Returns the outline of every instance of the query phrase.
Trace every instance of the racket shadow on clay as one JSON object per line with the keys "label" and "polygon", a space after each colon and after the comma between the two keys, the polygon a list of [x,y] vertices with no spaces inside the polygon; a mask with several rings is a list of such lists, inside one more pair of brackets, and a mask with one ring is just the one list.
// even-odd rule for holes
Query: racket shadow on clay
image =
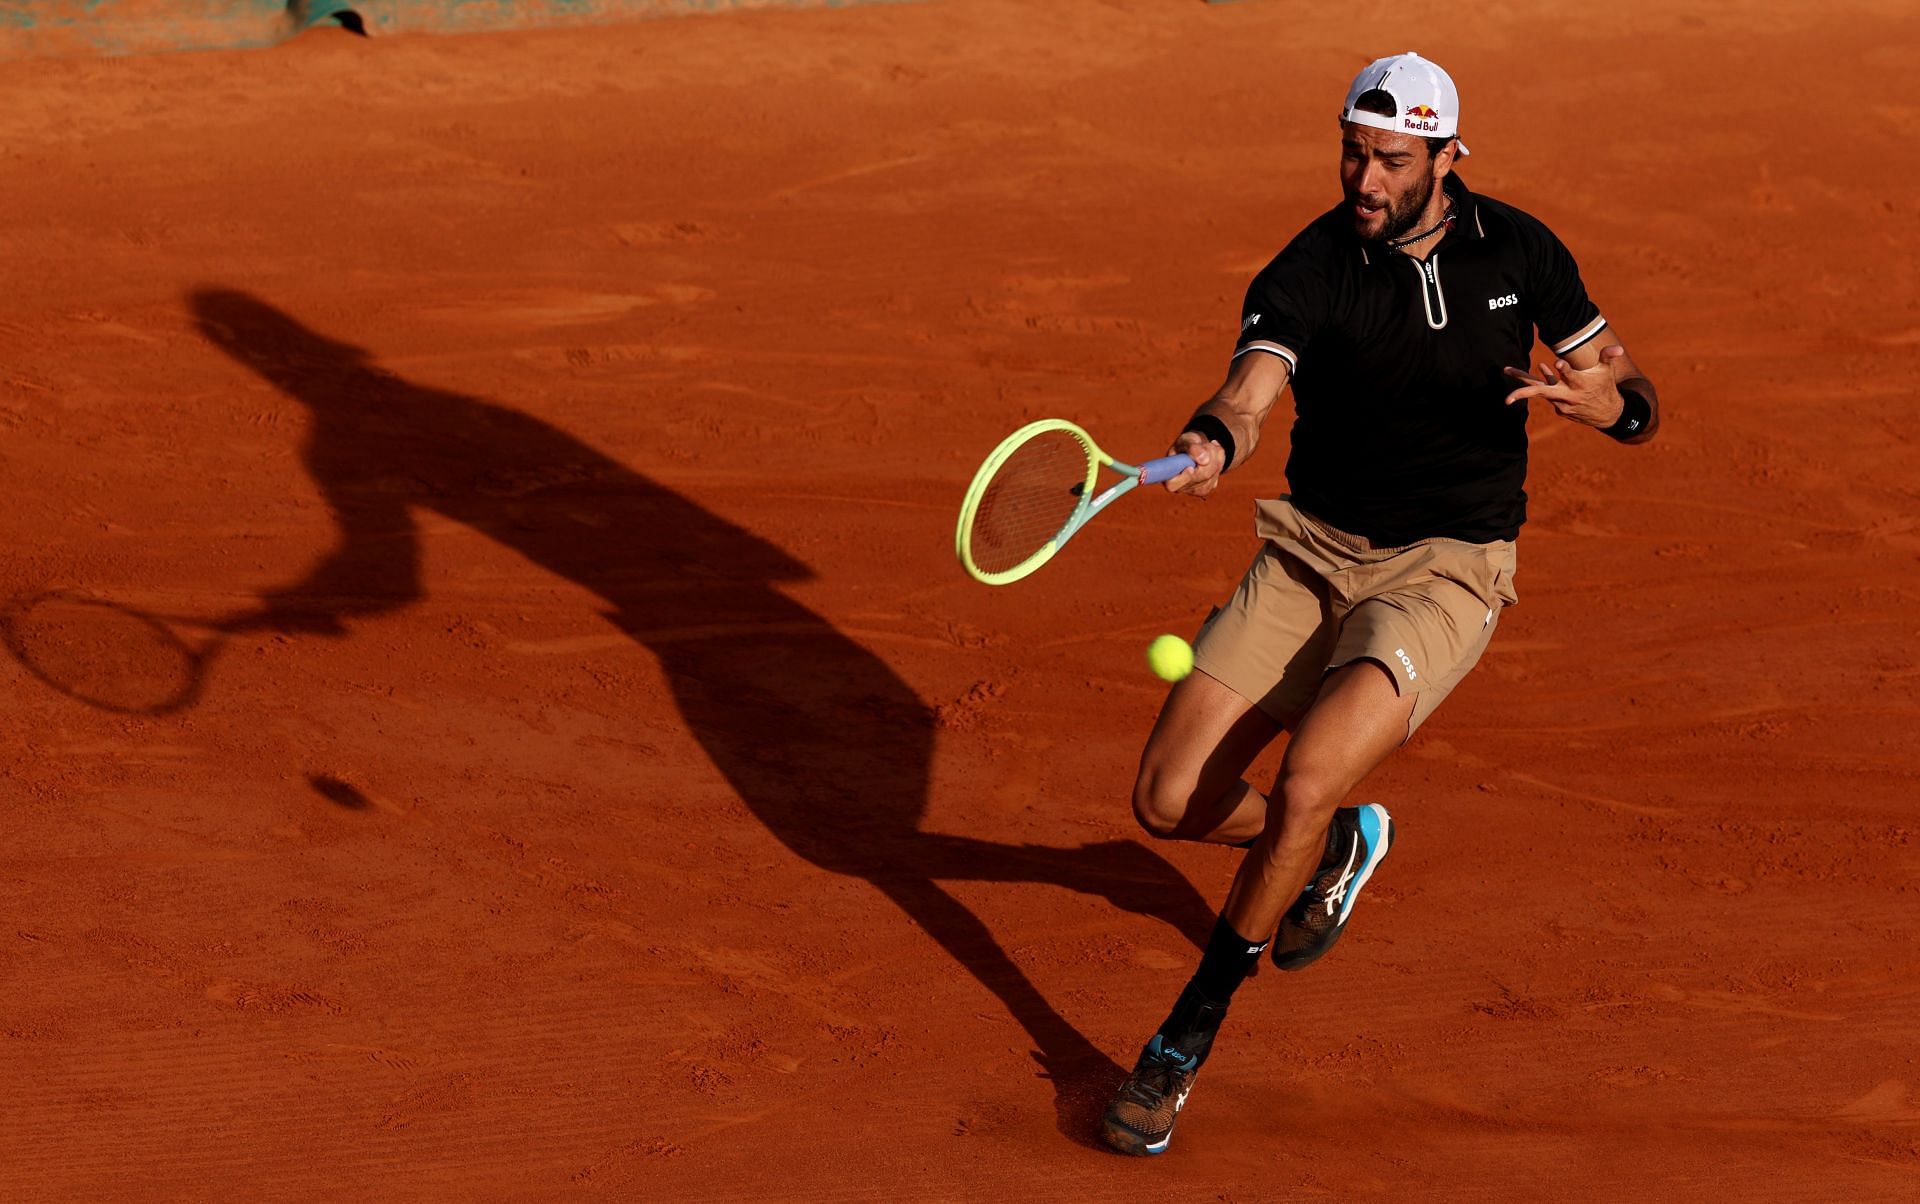
{"label": "racket shadow on clay", "polygon": [[333,513],[337,544],[303,579],[264,599],[268,612],[305,630],[343,632],[341,620],[404,608],[424,596],[417,514],[432,512],[470,527],[601,598],[611,622],[660,661],[686,727],[758,821],[792,852],[823,871],[869,882],[1000,1000],[1029,1036],[1053,1082],[1061,1132],[1090,1146],[1101,1106],[1124,1071],[1054,1008],[948,882],[1046,883],[1109,899],[1113,905],[1170,923],[1197,946],[1204,942],[1214,912],[1174,866],[1140,843],[1120,840],[1065,848],[923,832],[936,731],[932,710],[887,663],[778,587],[814,576],[792,555],[557,428],[502,404],[409,382],[377,367],[366,351],[325,338],[256,298],[234,291],[202,290],[189,299],[200,330],[217,347],[310,411],[303,459]]}
{"label": "racket shadow on clay", "polygon": [[110,599],[70,590],[49,590],[17,596],[0,611],[0,640],[21,667],[55,691],[95,708],[124,715],[159,716],[186,709],[198,701],[206,684],[208,667],[232,634],[260,625],[256,615],[211,621],[153,614]]}

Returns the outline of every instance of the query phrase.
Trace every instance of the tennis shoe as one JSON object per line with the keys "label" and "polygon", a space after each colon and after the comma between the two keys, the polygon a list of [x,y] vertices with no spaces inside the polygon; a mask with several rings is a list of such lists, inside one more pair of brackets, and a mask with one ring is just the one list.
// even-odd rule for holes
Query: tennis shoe
{"label": "tennis shoe", "polygon": [[1158,1155],[1167,1149],[1176,1118],[1188,1097],[1203,1057],[1202,1053],[1185,1050],[1162,1034],[1156,1034],[1143,1050],[1132,1073],[1121,1086],[1104,1116],[1104,1137],[1109,1144],[1122,1153],[1139,1156]]}
{"label": "tennis shoe", "polygon": [[1386,808],[1374,802],[1359,807],[1337,809],[1330,824],[1325,853],[1303,893],[1282,919],[1269,953],[1276,967],[1290,971],[1303,969],[1328,952],[1343,933],[1360,893],[1391,847],[1394,826]]}

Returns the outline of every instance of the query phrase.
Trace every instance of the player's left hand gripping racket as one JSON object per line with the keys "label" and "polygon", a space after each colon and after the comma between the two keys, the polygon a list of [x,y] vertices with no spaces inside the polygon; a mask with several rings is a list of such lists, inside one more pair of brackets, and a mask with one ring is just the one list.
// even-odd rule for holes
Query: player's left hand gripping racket
{"label": "player's left hand gripping racket", "polygon": [[[1082,428],[1060,419],[1034,421],[1006,438],[984,462],[974,478],[962,504],[956,534],[956,553],[971,577],[990,585],[1005,585],[1028,576],[1043,565],[1096,514],[1139,485],[1161,483],[1194,466],[1191,457],[1183,454],[1154,459],[1138,466],[1121,463],[1100,449]],[[1095,496],[1095,489],[1103,466],[1123,478]]]}

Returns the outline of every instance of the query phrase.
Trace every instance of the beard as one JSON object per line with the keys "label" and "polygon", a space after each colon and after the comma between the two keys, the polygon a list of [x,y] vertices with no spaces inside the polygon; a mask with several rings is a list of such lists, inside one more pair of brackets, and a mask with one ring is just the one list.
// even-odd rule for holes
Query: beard
{"label": "beard", "polygon": [[1410,232],[1423,215],[1431,199],[1435,185],[1433,177],[1427,173],[1397,201],[1389,197],[1386,207],[1386,220],[1380,232],[1374,236],[1374,241],[1385,242],[1399,238]]}

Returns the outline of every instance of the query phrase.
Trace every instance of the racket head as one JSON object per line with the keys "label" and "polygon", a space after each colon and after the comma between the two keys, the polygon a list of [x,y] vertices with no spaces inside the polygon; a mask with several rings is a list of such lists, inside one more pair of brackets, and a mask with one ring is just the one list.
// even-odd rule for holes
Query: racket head
{"label": "racket head", "polygon": [[55,691],[93,707],[118,714],[155,716],[180,710],[198,699],[208,650],[195,650],[160,618],[117,603],[71,591],[49,591],[16,597],[0,614],[0,640],[23,668]]}
{"label": "racket head", "polygon": [[1065,420],[1047,419],[1031,423],[1010,435],[987,457],[973,479],[963,501],[956,530],[956,552],[968,575],[988,585],[1003,585],[1025,578],[1048,561],[1091,505],[1099,469],[1112,461],[1082,428]]}

